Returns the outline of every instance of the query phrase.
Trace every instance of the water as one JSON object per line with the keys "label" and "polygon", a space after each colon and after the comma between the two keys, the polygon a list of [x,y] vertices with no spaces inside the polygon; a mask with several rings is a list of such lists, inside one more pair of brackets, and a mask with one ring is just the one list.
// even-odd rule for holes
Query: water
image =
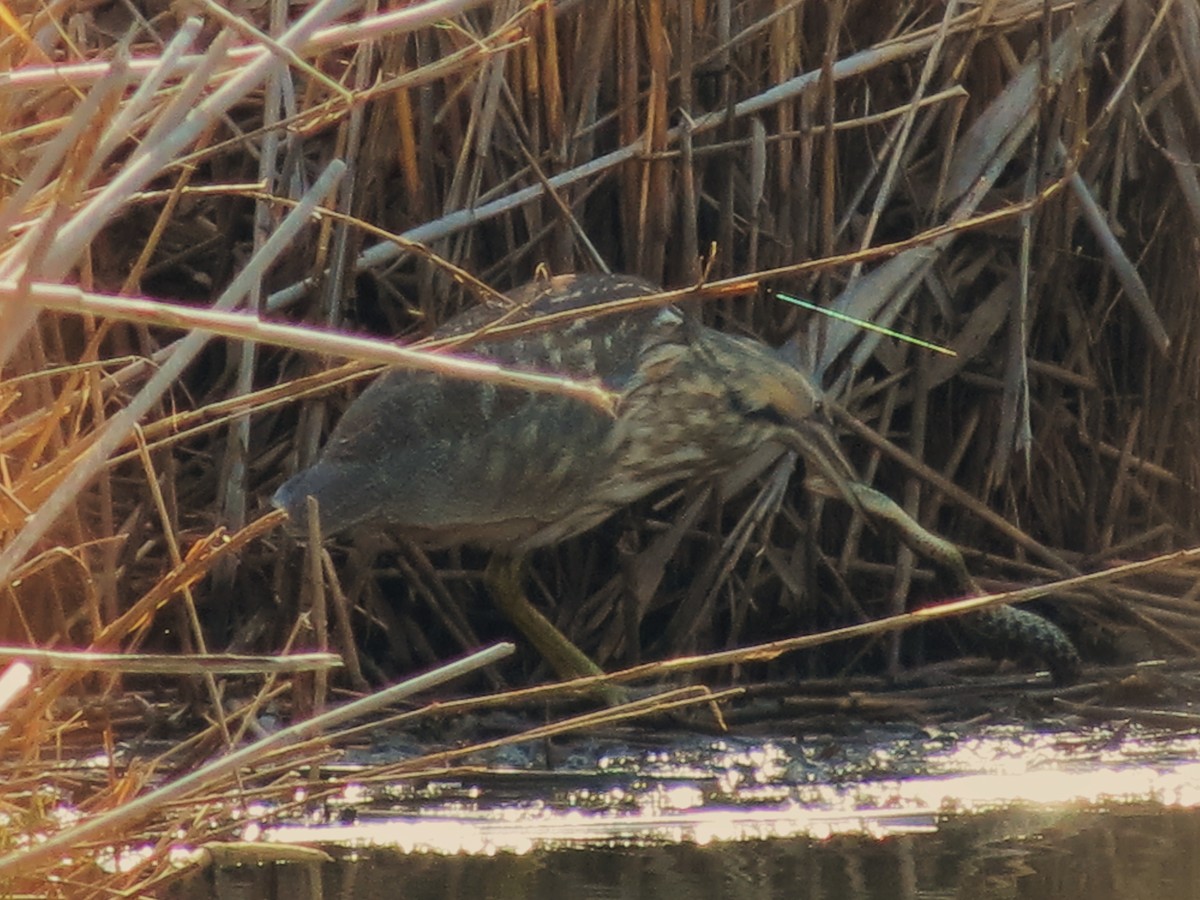
{"label": "water", "polygon": [[306,822],[252,825],[246,831],[261,849],[283,855],[291,845],[320,846],[330,857],[325,863],[223,861],[179,891],[178,897],[263,898],[573,898],[818,898],[828,900],[879,898],[1001,898],[1115,900],[1200,898],[1200,737],[1194,734],[1109,726],[1079,730],[1014,725],[958,732],[892,726],[824,736],[702,739],[687,735],[653,748],[594,740],[572,748],[551,773],[536,769],[543,747],[509,749],[506,770],[477,770],[384,787],[351,784],[340,800]]}

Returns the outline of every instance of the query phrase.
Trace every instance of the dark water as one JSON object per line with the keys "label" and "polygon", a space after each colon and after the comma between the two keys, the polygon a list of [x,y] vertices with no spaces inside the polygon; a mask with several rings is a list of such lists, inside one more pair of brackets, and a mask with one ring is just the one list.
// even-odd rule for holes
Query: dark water
{"label": "dark water", "polygon": [[696,844],[551,850],[493,856],[410,854],[386,848],[331,850],[336,862],[313,867],[289,862],[213,869],[192,883],[191,897],[252,898],[336,898],[439,900],[454,898],[534,898],[586,900],[605,898],[738,898],[824,898],[848,900],[894,900],[898,898],[1027,898],[1033,900],[1176,900],[1200,897],[1200,817],[1195,811],[1138,806],[1099,812],[1070,812],[1051,820],[1033,821],[1027,811],[1000,812],[939,821],[936,832],[875,839],[860,835],[842,835],[823,840],[794,838]]}
{"label": "dark water", "polygon": [[600,748],[567,762],[554,774],[514,767],[511,771],[468,773],[380,790],[350,789],[343,806],[327,811],[327,822],[255,826],[246,834],[283,854],[296,844],[323,849],[327,862],[241,862],[222,857],[175,893],[182,898],[513,898],[589,900],[601,898],[800,898],[843,900],[886,898],[1028,898],[1032,900],[1200,900],[1200,737],[1104,729],[1057,733],[1005,727],[968,735],[899,730],[866,733],[863,740],[687,740],[666,749]]}

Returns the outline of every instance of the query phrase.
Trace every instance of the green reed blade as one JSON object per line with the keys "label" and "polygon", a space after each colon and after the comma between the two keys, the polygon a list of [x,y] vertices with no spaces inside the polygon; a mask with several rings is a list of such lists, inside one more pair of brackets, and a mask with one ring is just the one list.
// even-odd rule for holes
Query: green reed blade
{"label": "green reed blade", "polygon": [[958,355],[955,350],[885,327],[873,322],[859,318],[786,294],[775,292],[775,296],[780,299],[837,320],[842,321],[891,337],[904,341],[922,348],[953,357]]}

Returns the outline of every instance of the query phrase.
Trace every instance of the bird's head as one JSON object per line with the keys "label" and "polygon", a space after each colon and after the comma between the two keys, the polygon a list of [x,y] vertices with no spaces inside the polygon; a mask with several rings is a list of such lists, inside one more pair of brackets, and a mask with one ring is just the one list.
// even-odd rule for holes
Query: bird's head
{"label": "bird's head", "polygon": [[629,420],[628,428],[656,434],[646,452],[675,457],[676,462],[690,454],[707,462],[709,468],[724,468],[741,461],[742,457],[768,442],[777,443],[802,455],[810,469],[827,479],[854,504],[850,483],[856,479],[852,468],[840,448],[826,410],[824,396],[807,375],[762,342],[728,334],[699,325],[672,308],[660,313],[640,356],[638,372],[623,396],[621,418]]}

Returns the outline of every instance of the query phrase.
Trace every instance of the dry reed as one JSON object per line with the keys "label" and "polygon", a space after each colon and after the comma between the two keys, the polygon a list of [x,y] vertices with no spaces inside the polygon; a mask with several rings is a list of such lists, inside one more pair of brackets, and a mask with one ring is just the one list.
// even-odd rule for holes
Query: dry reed
{"label": "dry reed", "polygon": [[[923,523],[960,544],[985,585],[1065,581],[1051,612],[1114,677],[1127,677],[1131,658],[1174,655],[1183,669],[1200,639],[1198,567],[1179,550],[1197,542],[1200,394],[1197,244],[1200,239],[1200,11],[1190,2],[992,0],[975,4],[737,2],[434,0],[382,13],[345,0],[319,0],[296,19],[276,0],[238,18],[209,2],[185,6],[11,2],[0,14],[0,651],[33,665],[33,689],[11,698],[0,737],[6,848],[0,873],[13,893],[61,877],[63,897],[156,890],[175,870],[163,851],[105,872],[85,850],[218,840],[234,831],[195,811],[245,792],[287,805],[299,762],[324,760],[340,738],[331,733],[249,773],[240,764],[179,788],[176,774],[241,750],[267,705],[316,713],[327,686],[358,692],[438,663],[505,631],[475,602],[477,558],[394,551],[378,566],[353,547],[315,557],[304,571],[265,513],[272,489],[312,455],[373,362],[457,366],[452,356],[408,353],[361,335],[419,339],[460,308],[529,279],[535,269],[632,271],[678,291],[668,294],[722,327],[788,345],[837,400],[857,468]],[[873,621],[936,594],[908,551],[896,550],[764,456],[709,497],[671,495],[535,560],[535,597],[607,670],[675,656],[629,673],[655,679],[695,667],[728,681],[733,663],[749,698],[804,692],[801,676],[850,675],[942,653],[936,641],[878,639],[928,614]],[[151,708],[165,721],[203,709],[172,750],[154,758],[127,752],[101,773],[47,761],[85,756],[138,735]],[[951,359],[774,300],[776,291],[807,298],[955,349]],[[686,686],[609,715],[620,717],[732,697]],[[837,626],[861,637],[848,645],[780,657],[794,635]],[[76,834],[45,813],[47,783],[101,828]],[[577,685],[464,700],[483,707],[575,695]],[[75,859],[29,850],[21,836],[47,830],[73,845]],[[1120,583],[1079,573],[1160,556]],[[512,664],[467,684],[495,689],[528,672]],[[328,645],[347,665],[343,681],[325,656],[299,653]],[[446,758],[437,754],[376,775],[394,778]],[[733,488],[766,472],[757,502]],[[594,718],[564,718],[554,730],[597,727]],[[103,819],[137,794],[135,817]]]}

